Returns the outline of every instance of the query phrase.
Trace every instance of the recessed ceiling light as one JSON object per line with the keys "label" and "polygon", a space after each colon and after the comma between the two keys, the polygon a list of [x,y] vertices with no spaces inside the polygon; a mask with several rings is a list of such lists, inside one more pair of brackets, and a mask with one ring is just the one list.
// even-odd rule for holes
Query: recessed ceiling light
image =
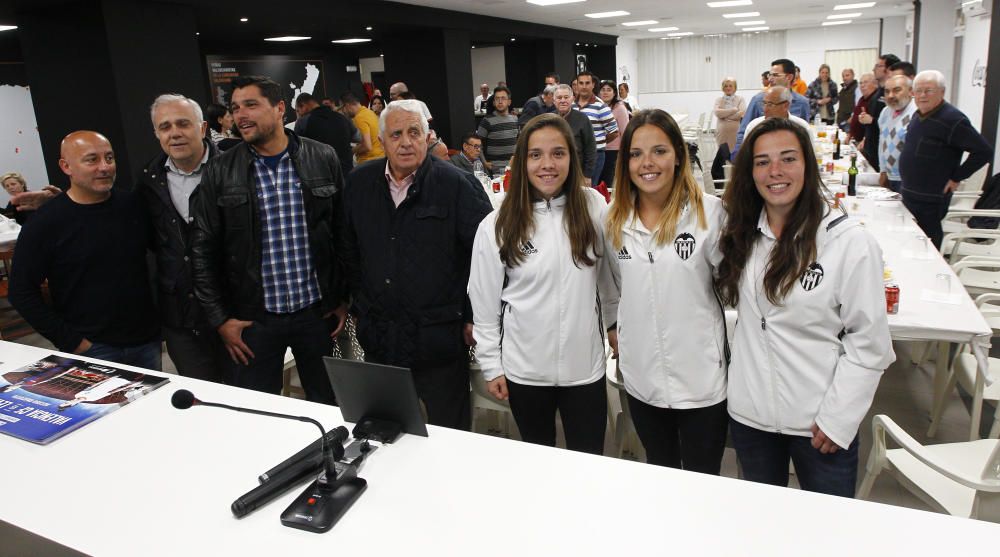
{"label": "recessed ceiling light", "polygon": [[859,3],[849,4],[837,5],[833,8],[835,11],[844,10],[848,10],[864,8],[869,8],[875,6],[877,2],[868,2],[864,3]]}
{"label": "recessed ceiling light", "polygon": [[764,20],[751,20],[749,21],[739,21],[733,23],[737,26],[756,25],[762,25],[767,22]]}
{"label": "recessed ceiling light", "polygon": [[265,41],[282,42],[290,42],[295,41],[306,40],[311,39],[311,37],[303,36],[283,36],[279,37],[264,38]]}
{"label": "recessed ceiling light", "polygon": [[0,25],[0,31],[4,31],[15,30],[17,29],[17,26],[9,25]]}
{"label": "recessed ceiling light", "polygon": [[711,8],[731,7],[736,6],[740,6],[751,5],[753,4],[752,0],[728,0],[730,1],[725,1],[707,2],[707,6]]}
{"label": "recessed ceiling light", "polygon": [[349,39],[332,40],[331,43],[344,44],[361,43],[365,42],[369,42],[372,40],[368,38],[347,38]]}
{"label": "recessed ceiling light", "polygon": [[380,57],[384,57],[384,54],[380,53],[379,57],[380,55]]}
{"label": "recessed ceiling light", "polygon": [[199,36],[200,34],[200,32],[196,32],[196,36]]}
{"label": "recessed ceiling light", "polygon": [[618,17],[630,15],[630,12],[618,10],[620,11],[615,11],[592,13],[585,14],[584,13],[585,17],[597,19],[602,18]]}
{"label": "recessed ceiling light", "polygon": [[862,16],[862,12],[853,12],[855,13],[833,14],[827,17],[828,20],[845,19],[849,19]]}
{"label": "recessed ceiling light", "polygon": [[245,18],[240,18],[240,21],[243,22],[248,22],[248,18],[243,17]]}
{"label": "recessed ceiling light", "polygon": [[755,12],[743,12],[739,13],[723,14],[723,18],[735,18],[754,17],[761,16],[759,12],[753,11]]}
{"label": "recessed ceiling light", "polygon": [[653,32],[657,32],[676,31],[680,28],[677,27],[662,27],[658,28],[651,28],[646,31]]}
{"label": "recessed ceiling light", "polygon": [[366,31],[371,31],[373,28],[370,26],[365,27]]}
{"label": "recessed ceiling light", "polygon": [[620,25],[627,26],[635,26],[654,25],[660,23],[656,20],[644,20],[642,21],[624,22]]}
{"label": "recessed ceiling light", "polygon": [[578,43],[575,43],[575,46],[580,46],[580,43],[576,42]]}
{"label": "recessed ceiling light", "polygon": [[472,45],[471,48],[474,49],[477,47],[474,45]]}
{"label": "recessed ceiling light", "polygon": [[542,6],[546,6],[564,4],[582,2],[586,0],[527,0],[528,3],[537,5]]}
{"label": "recessed ceiling light", "polygon": [[759,27],[750,27],[742,29],[744,31],[762,31],[769,30],[769,26],[761,26]]}
{"label": "recessed ceiling light", "polygon": [[670,33],[669,32],[668,37],[677,37],[688,36],[693,35],[693,32],[677,32],[675,33]]}
{"label": "recessed ceiling light", "polygon": [[822,27],[823,26],[844,25],[849,24],[853,21],[851,20],[837,20],[833,21],[826,21],[822,23]]}

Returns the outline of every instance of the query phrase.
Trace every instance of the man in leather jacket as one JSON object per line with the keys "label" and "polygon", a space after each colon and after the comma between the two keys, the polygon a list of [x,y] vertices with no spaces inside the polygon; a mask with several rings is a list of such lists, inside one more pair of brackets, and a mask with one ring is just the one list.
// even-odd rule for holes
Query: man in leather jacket
{"label": "man in leather jacket", "polygon": [[331,353],[333,339],[342,330],[346,313],[345,290],[334,252],[336,229],[333,221],[339,215],[343,175],[335,151],[327,145],[297,136],[282,126],[286,108],[280,85],[267,77],[247,76],[234,79],[231,109],[244,143],[210,161],[192,208],[194,215],[193,254],[194,289],[210,325],[218,330],[232,363],[229,381],[237,386],[278,394],[282,387],[283,357],[290,347],[308,400],[334,404],[334,396],[321,359]]}
{"label": "man in leather jacket", "polygon": [[418,396],[424,401],[430,424],[469,430],[470,425],[468,347],[472,342],[472,312],[466,295],[473,242],[479,223],[491,210],[491,205],[478,179],[427,153],[428,126],[418,103],[409,99],[391,102],[380,115],[380,136],[388,157],[367,162],[352,171],[345,189],[338,256],[342,259],[352,295],[352,315],[357,318],[357,336],[368,361],[411,368]]}
{"label": "man in leather jacket", "polygon": [[200,305],[194,295],[190,264],[192,220],[189,209],[189,199],[196,193],[208,161],[219,155],[218,149],[205,136],[207,126],[198,103],[181,95],[165,94],[157,97],[151,108],[152,125],[163,152],[153,159],[137,180],[137,189],[149,212],[152,228],[150,248],[156,255],[156,283],[163,336],[171,359],[181,375],[216,382],[224,382],[225,352],[218,334],[207,322]]}

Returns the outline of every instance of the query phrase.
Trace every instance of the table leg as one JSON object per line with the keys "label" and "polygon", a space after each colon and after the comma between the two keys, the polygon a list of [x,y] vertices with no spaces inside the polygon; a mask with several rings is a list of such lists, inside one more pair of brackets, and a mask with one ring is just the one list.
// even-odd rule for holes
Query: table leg
{"label": "table leg", "polygon": [[943,341],[939,341],[928,346],[927,350],[932,350],[935,343],[937,347],[937,355],[935,363],[935,371],[933,387],[933,400],[936,401],[940,398],[942,402],[947,393],[945,392],[948,379],[948,356],[950,347],[950,343]]}

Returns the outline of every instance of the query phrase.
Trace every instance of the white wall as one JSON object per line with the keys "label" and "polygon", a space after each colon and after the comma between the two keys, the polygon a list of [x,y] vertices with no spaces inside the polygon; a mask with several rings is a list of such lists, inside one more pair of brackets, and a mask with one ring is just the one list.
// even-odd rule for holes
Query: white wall
{"label": "white wall", "polygon": [[623,74],[623,66],[625,69],[624,74],[627,74],[631,79],[627,81],[630,91],[630,97],[635,100],[640,107],[643,107],[643,101],[639,94],[641,85],[640,80],[641,77],[638,72],[638,41],[635,39],[619,38],[616,47],[616,73],[615,77],[616,81],[621,81]]}
{"label": "white wall", "polygon": [[985,89],[985,74],[987,62],[991,19],[988,15],[979,17],[967,17],[962,47],[958,89],[950,95],[954,103],[969,119],[973,126],[977,129],[981,128]]}
{"label": "white wall", "polygon": [[[42,149],[30,93],[27,87],[7,85],[0,85],[0,122],[4,122],[0,129],[0,173],[17,172],[23,175],[30,190],[36,191],[49,183],[42,153]],[[6,191],[0,188],[0,207],[6,207],[10,198]]]}
{"label": "white wall", "polygon": [[[790,29],[786,31],[786,48],[790,59],[802,69],[802,77],[808,83],[815,79],[820,64],[824,63],[827,48],[841,49],[878,48],[879,26],[876,22],[867,24],[798,29]],[[640,101],[641,108],[660,108],[672,113],[686,113],[693,122],[701,112],[711,112],[715,100],[723,93],[718,89],[704,91],[666,92],[644,92]],[[759,78],[752,83],[739,83],[740,88],[737,93],[748,101],[761,90]],[[633,75],[633,79],[641,81],[641,76]],[[619,50],[619,60],[623,59]],[[770,68],[760,68],[761,72]]]}
{"label": "white wall", "polygon": [[472,107],[474,99],[480,94],[479,86],[484,82],[488,84],[491,92],[499,81],[506,81],[504,47],[487,47],[483,48],[476,48],[471,50],[472,70],[473,81],[470,85],[470,95],[467,102]]}
{"label": "white wall", "polygon": [[[801,68],[801,77],[808,84],[817,77],[819,66],[825,62],[825,54],[827,50],[849,50],[867,48],[879,48],[879,23],[871,23],[786,30],[787,57]],[[863,69],[855,68],[857,74],[861,74]],[[839,79],[839,75],[835,75],[835,79]],[[870,71],[869,67],[863,71]]]}
{"label": "white wall", "polygon": [[[359,69],[361,76],[361,82],[366,83],[371,82],[371,72],[384,72],[384,59],[381,57],[374,57],[370,58],[359,58]],[[388,91],[383,91],[383,94],[388,95]]]}
{"label": "white wall", "polygon": [[880,53],[891,53],[896,55],[902,60],[909,60],[906,48],[906,16],[884,17],[882,23],[882,45]]}
{"label": "white wall", "polygon": [[[917,70],[934,69],[943,72],[946,84],[951,84],[954,64],[954,40],[953,33],[955,21],[956,5],[955,0],[923,0],[921,4],[921,11],[917,50]],[[946,96],[949,101],[953,100],[951,96],[952,92],[950,86]]]}

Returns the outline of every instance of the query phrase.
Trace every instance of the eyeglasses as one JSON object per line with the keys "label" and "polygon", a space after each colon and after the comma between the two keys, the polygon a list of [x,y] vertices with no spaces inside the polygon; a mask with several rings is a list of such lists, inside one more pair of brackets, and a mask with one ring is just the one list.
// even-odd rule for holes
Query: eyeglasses
{"label": "eyeglasses", "polygon": [[918,96],[930,94],[935,92],[941,88],[937,87],[930,87],[928,88],[918,88],[913,90],[913,93]]}
{"label": "eyeglasses", "polygon": [[767,101],[763,101],[763,104],[768,107],[773,107],[778,106],[789,103],[789,101],[783,101],[775,102]]}
{"label": "eyeglasses", "polygon": [[481,150],[482,146],[481,144],[477,144],[465,143],[465,145],[475,150]]}

